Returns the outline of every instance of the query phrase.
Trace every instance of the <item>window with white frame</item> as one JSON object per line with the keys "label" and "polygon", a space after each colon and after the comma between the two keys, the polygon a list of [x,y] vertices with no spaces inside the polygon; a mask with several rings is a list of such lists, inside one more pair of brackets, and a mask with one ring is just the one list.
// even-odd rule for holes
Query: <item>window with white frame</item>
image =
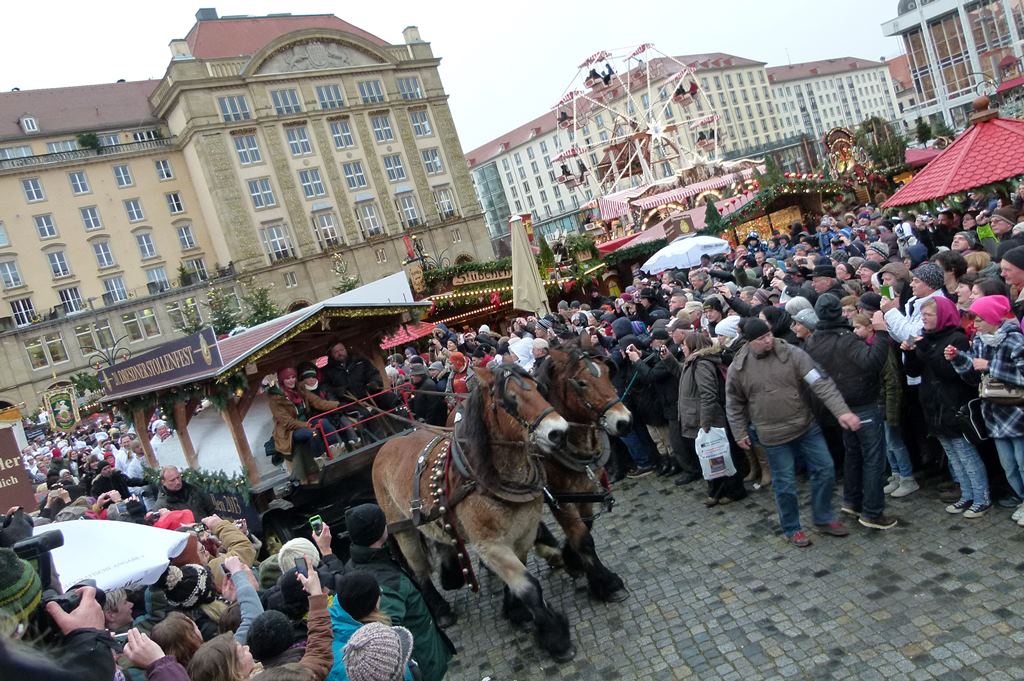
{"label": "window with white frame", "polygon": [[355,208],[356,212],[358,226],[363,237],[367,238],[380,236],[384,234],[383,228],[378,216],[376,207],[374,201],[365,201],[356,204]]}
{"label": "window with white frame", "polygon": [[36,119],[31,116],[23,116],[19,121],[21,128],[26,133],[33,133],[38,132],[38,125]]}
{"label": "window with white frame", "polygon": [[30,178],[21,180],[23,191],[28,202],[35,202],[44,200],[45,198],[41,182],[38,178]]}
{"label": "window with white frame", "polygon": [[105,304],[111,304],[124,301],[128,299],[127,290],[122,277],[120,275],[103,279],[104,292],[103,297]]}
{"label": "window with white frame", "polygon": [[392,155],[385,155],[383,159],[386,172],[389,181],[394,182],[406,179],[406,175],[400,154],[394,154]]}
{"label": "window with white frame", "polygon": [[193,296],[180,301],[176,301],[165,304],[165,309],[174,329],[180,331],[186,327],[195,324],[201,323],[202,319],[197,301]]}
{"label": "window with white frame", "polygon": [[341,245],[341,240],[339,234],[338,223],[335,214],[331,212],[324,212],[316,215],[313,220],[316,236],[321,249]]}
{"label": "window with white frame", "polygon": [[390,124],[389,116],[385,114],[370,116],[371,124],[376,142],[379,143],[394,141],[394,134]]}
{"label": "window with white frame", "polygon": [[134,183],[133,178],[128,165],[114,165],[113,170],[118,187],[131,187]]}
{"label": "window with white frame", "polygon": [[342,149],[354,147],[355,145],[348,121],[335,121],[330,123],[330,128],[332,136],[336,149]]}
{"label": "window with white frame", "polygon": [[[419,137],[423,137],[432,135],[432,130],[428,114],[425,109],[420,111],[414,111],[410,112],[410,118],[415,136]],[[507,166],[507,158],[505,161]]]}
{"label": "window with white frame", "polygon": [[294,126],[288,128],[286,134],[291,154],[295,156],[312,154],[312,150],[306,126]]}
{"label": "window with white frame", "polygon": [[73,139],[61,140],[49,142],[47,144],[48,153],[58,153],[74,151],[79,149],[77,141]]}
{"label": "window with white frame", "polygon": [[305,198],[310,199],[327,195],[318,169],[314,168],[299,171],[299,176],[300,182]]}
{"label": "window with white frame", "polygon": [[142,260],[155,257],[158,255],[151,233],[147,232],[136,234],[135,237],[140,257]]}
{"label": "window with white frame", "polygon": [[251,180],[247,183],[254,208],[259,209],[275,206],[276,201],[269,178],[264,177]]}
{"label": "window with white frame", "polygon": [[71,276],[71,269],[64,251],[54,251],[46,253],[52,276],[55,279]]}
{"label": "window with white frame", "polygon": [[186,270],[195,274],[199,281],[206,281],[209,277],[208,270],[205,261],[202,257],[197,257],[184,260],[184,265]]}
{"label": "window with white frame", "polygon": [[93,251],[97,262],[98,268],[102,269],[114,266],[116,262],[108,241],[97,241],[92,244]]}
{"label": "window with white frame", "polygon": [[344,108],[344,101],[340,86],[337,84],[318,85],[315,89],[316,93],[321,109],[326,110]]}
{"label": "window with white frame", "polygon": [[0,147],[0,158],[5,160],[29,157],[33,155],[32,149],[31,145],[15,145],[17,146],[5,147]]}
{"label": "window with white frame", "polygon": [[69,180],[71,185],[72,193],[76,195],[85,194],[90,192],[90,189],[86,175],[84,171],[75,171],[70,173],[69,174]]}
{"label": "window with white frame", "polygon": [[144,340],[146,336],[143,330],[139,316],[136,312],[128,312],[121,315],[121,319],[130,343],[135,343]]}
{"label": "window with white frame", "polygon": [[41,338],[35,338],[24,341],[24,347],[29,358],[31,367],[35,370],[47,367],[49,364],[49,360],[45,352]]}
{"label": "window with white frame", "polygon": [[149,268],[145,270],[148,289],[150,293],[157,293],[165,291],[169,289],[170,285],[167,277],[166,270],[162,265],[157,267]]}
{"label": "window with white frame", "polygon": [[71,314],[84,310],[84,305],[82,297],[78,287],[71,287],[58,290],[59,299],[66,313]]}
{"label": "window with white frame", "polygon": [[183,251],[192,249],[196,247],[196,241],[190,224],[184,224],[182,225],[178,225],[176,228],[180,246]]}
{"label": "window with white frame", "polygon": [[428,175],[434,175],[443,173],[444,169],[439,149],[437,148],[423,149],[421,153],[426,171]]}
{"label": "window with white frame", "polygon": [[402,77],[397,79],[399,92],[403,100],[409,100],[422,99],[423,95],[418,78],[409,76],[411,77]]}
{"label": "window with white frame", "polygon": [[299,100],[297,91],[294,89],[271,90],[271,97],[275,112],[279,115],[287,115],[301,112],[301,106]]}
{"label": "window with white frame", "polygon": [[133,142],[139,143],[140,142],[150,141],[160,139],[160,132],[156,129],[146,129],[146,130],[133,131],[132,136]]}
{"label": "window with white frame", "polygon": [[226,96],[217,98],[218,106],[222,116],[223,121],[228,122],[248,120],[252,117],[246,99],[243,95],[237,95],[235,96]]}
{"label": "window with white frame", "polygon": [[55,364],[68,361],[69,357],[60,332],[53,332],[45,335],[41,339],[50,363]]}
{"label": "window with white frame", "polygon": [[434,202],[441,220],[449,219],[457,215],[457,210],[454,198],[454,193],[449,186],[435,188],[433,191]]}
{"label": "window with white frame", "polygon": [[99,134],[99,143],[101,147],[105,147],[116,146],[121,144],[120,134],[118,133]]}
{"label": "window with white frame", "polygon": [[249,135],[238,135],[234,137],[234,145],[241,165],[248,165],[261,162],[262,160],[257,140],[256,135],[251,134]]}
{"label": "window with white frame", "polygon": [[137,199],[129,199],[124,201],[124,205],[129,222],[136,222],[144,220],[145,216],[141,204],[141,200],[136,198]]}
{"label": "window with white frame", "polygon": [[342,164],[343,170],[348,188],[353,189],[362,188],[367,186],[367,182],[360,161],[354,161]]}
{"label": "window with white frame", "polygon": [[407,192],[396,197],[395,202],[400,214],[402,222],[405,226],[411,228],[419,225],[421,221],[416,200],[412,192]]}
{"label": "window with white frame", "polygon": [[376,262],[379,264],[385,264],[388,260],[386,250],[383,248],[376,248],[375,251]]}
{"label": "window with white frame", "polygon": [[295,273],[291,271],[284,273],[284,280],[286,288],[293,288],[298,286],[297,279]]}
{"label": "window with white frame", "polygon": [[272,262],[291,257],[294,255],[287,228],[284,224],[280,223],[266,226],[260,230],[265,250]]}
{"label": "window with white frame", "polygon": [[364,104],[381,103],[385,101],[380,80],[367,80],[358,82],[358,88],[361,99]]}
{"label": "window with white frame", "polygon": [[457,227],[450,230],[451,234],[452,243],[455,244],[462,242],[461,230]]}
{"label": "window with white frame", "polygon": [[155,167],[158,180],[163,181],[173,179],[174,175],[169,160],[162,159],[155,161]]}
{"label": "window with white frame", "polygon": [[173,215],[185,212],[179,192],[169,192],[165,196],[169,211]]}
{"label": "window with white frame", "polygon": [[17,265],[16,260],[10,260],[0,261],[0,279],[4,289],[11,289],[21,287],[24,283]]}
{"label": "window with white frame", "polygon": [[36,315],[31,298],[27,297],[25,298],[11,300],[10,305],[15,322],[17,326],[24,326],[32,323]]}
{"label": "window with white frame", "polygon": [[39,239],[48,239],[57,237],[57,232],[53,218],[51,214],[40,215],[34,216],[34,221]]}

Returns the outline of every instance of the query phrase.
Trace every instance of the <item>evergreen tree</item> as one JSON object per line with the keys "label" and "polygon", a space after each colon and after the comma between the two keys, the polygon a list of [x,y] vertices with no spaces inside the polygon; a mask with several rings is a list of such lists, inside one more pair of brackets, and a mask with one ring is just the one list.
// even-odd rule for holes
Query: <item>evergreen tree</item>
{"label": "evergreen tree", "polygon": [[783,172],[773,157],[767,156],[765,164],[765,172],[761,184],[762,188],[780,183],[784,178]]}
{"label": "evergreen tree", "polygon": [[919,117],[916,124],[915,132],[916,138],[918,143],[924,145],[932,138],[932,129],[929,123]]}
{"label": "evergreen tree", "polygon": [[[218,289],[211,287],[206,291],[206,300],[204,304],[209,310],[209,322],[218,336],[229,333],[241,323],[241,314],[231,288],[224,288]],[[206,325],[200,324],[199,329]]]}
{"label": "evergreen tree", "polygon": [[855,138],[858,145],[866,152],[876,168],[891,168],[905,163],[906,141],[890,124],[881,117],[874,116],[865,120],[856,130]]}
{"label": "evergreen tree", "polygon": [[931,124],[932,138],[944,137],[947,138],[951,141],[956,135],[955,131],[947,125],[944,119],[939,118]]}
{"label": "evergreen tree", "polygon": [[540,242],[538,258],[541,276],[542,280],[546,280],[549,275],[549,270],[555,267],[555,259],[554,254],[546,238],[542,235],[537,234]]}
{"label": "evergreen tree", "polygon": [[245,326],[251,327],[276,318],[284,312],[275,304],[271,297],[272,284],[266,286],[256,285],[254,281],[245,287],[246,292],[242,296],[242,300],[248,312],[243,321]]}
{"label": "evergreen tree", "polygon": [[721,230],[722,219],[720,214],[716,207],[713,195],[710,194],[705,197],[706,203],[705,225],[704,230]]}

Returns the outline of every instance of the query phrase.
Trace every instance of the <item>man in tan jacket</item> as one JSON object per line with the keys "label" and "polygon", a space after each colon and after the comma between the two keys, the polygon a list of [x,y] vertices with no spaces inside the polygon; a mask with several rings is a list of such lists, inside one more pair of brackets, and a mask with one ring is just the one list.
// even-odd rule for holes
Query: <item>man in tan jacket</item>
{"label": "man in tan jacket", "polygon": [[843,429],[858,430],[861,421],[848,407],[833,382],[824,374],[807,353],[773,336],[767,324],[758,318],[747,318],[740,333],[747,342],[738,352],[729,369],[726,385],[728,421],[738,445],[745,450],[751,448],[750,425],[767,452],[773,479],[773,488],[783,532],[795,546],[806,547],[811,543],[800,523],[794,468],[794,461],[799,452],[810,473],[813,523],[820,532],[834,536],[846,536],[849,532],[835,517],[831,503],[835,476],[833,463],[820,429],[808,402],[807,391],[813,392],[836,417]]}

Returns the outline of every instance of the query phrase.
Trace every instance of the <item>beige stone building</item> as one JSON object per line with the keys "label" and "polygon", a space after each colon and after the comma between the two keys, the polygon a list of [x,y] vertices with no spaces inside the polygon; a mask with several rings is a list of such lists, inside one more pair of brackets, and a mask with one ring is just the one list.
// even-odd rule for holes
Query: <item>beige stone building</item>
{"label": "beige stone building", "polygon": [[455,261],[491,257],[492,250],[437,69],[439,60],[413,26],[404,30],[404,44],[390,44],[331,15],[218,18],[216,10],[201,10],[186,38],[171,41],[172,59],[162,80],[0,93],[0,402],[36,408],[39,393],[87,368],[93,348],[122,347],[136,353],[178,335],[187,308],[206,314],[201,302],[208,284],[237,291],[251,280],[271,285],[277,304],[293,309],[331,295],[338,278],[332,267],[339,258],[363,284],[400,270],[408,256],[403,237],[415,235],[434,258]]}

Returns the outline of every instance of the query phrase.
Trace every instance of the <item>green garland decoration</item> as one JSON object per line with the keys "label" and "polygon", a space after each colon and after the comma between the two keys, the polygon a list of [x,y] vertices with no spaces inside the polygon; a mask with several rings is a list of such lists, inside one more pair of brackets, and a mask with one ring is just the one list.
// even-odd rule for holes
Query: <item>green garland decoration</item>
{"label": "green garland decoration", "polygon": [[707,228],[698,232],[698,234],[716,236],[727,230],[732,229],[752,219],[765,212],[774,201],[781,196],[791,194],[808,194],[812,193],[833,194],[840,194],[846,191],[847,185],[842,183],[826,180],[796,179],[787,179],[782,182],[763,188],[749,201],[736,211],[722,217],[721,224],[716,228]]}
{"label": "green garland decoration", "polygon": [[448,283],[455,277],[469,272],[492,273],[511,269],[511,257],[505,257],[486,262],[473,261],[450,266],[427,269],[423,272],[424,280],[428,287]]}
{"label": "green garland decoration", "polygon": [[597,247],[595,239],[585,234],[576,234],[565,237],[564,245],[567,252],[572,255],[579,254],[590,256],[585,259],[595,259],[601,256]]}
{"label": "green garland decoration", "polygon": [[[184,468],[180,471],[183,481],[207,492],[218,492],[239,494],[244,498],[248,497],[250,489],[246,473],[244,472],[234,475],[228,475],[222,471],[210,471],[199,469]],[[143,477],[148,484],[158,484],[160,480],[160,469],[145,467]]]}
{"label": "green garland decoration", "polygon": [[986,195],[1004,194],[1012,197],[1015,193],[1017,184],[1024,181],[1024,174],[1014,177],[951,194],[924,202],[890,207],[887,211],[888,216],[901,212],[916,213],[935,212],[944,206],[953,205],[961,205],[965,202],[971,192],[978,191]]}
{"label": "green garland decoration", "polygon": [[620,263],[634,260],[651,255],[667,245],[667,239],[659,239],[632,246],[626,246],[615,251],[603,257],[603,262],[610,267],[614,267]]}

